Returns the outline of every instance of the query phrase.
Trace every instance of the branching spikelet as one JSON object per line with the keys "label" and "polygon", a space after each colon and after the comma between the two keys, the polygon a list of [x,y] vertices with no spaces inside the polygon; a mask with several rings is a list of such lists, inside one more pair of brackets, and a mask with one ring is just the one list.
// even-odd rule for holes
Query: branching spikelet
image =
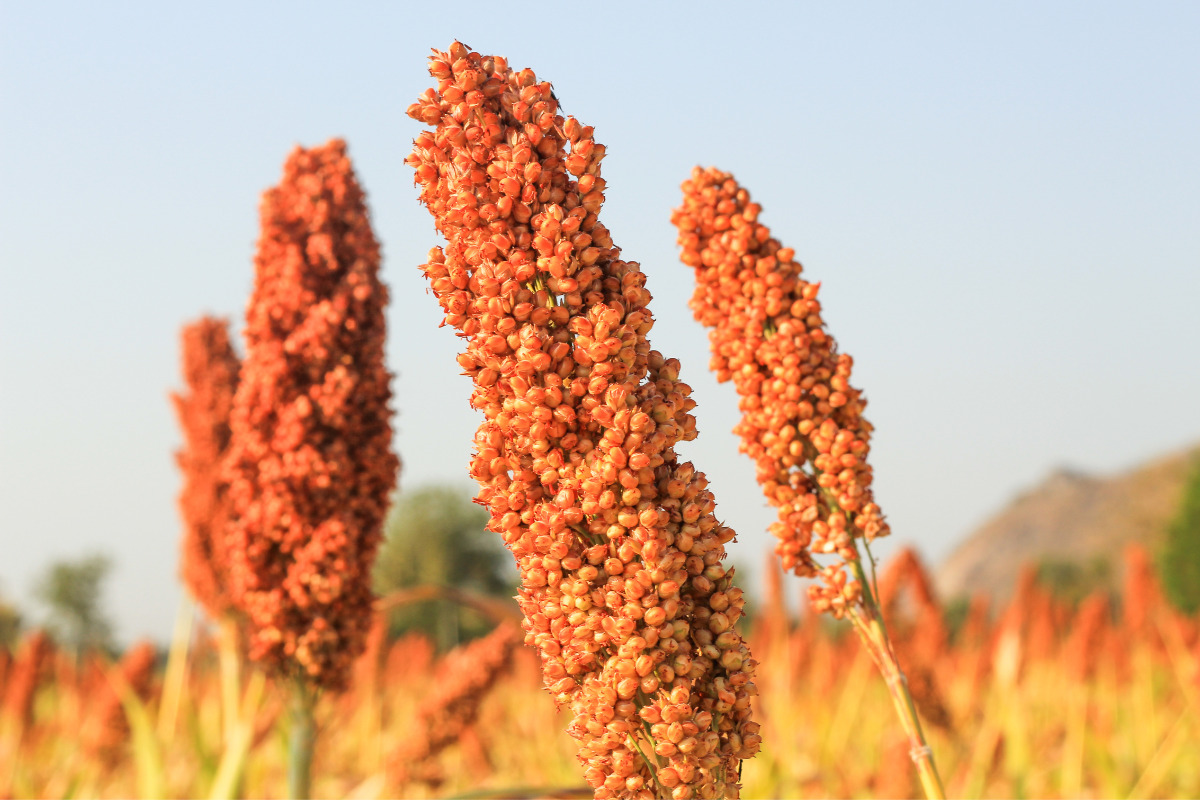
{"label": "branching spikelet", "polygon": [[389,761],[389,771],[392,782],[399,787],[418,781],[436,786],[441,782],[441,774],[434,760],[439,753],[457,740],[474,723],[482,700],[495,682],[510,666],[519,635],[513,623],[504,623],[487,636],[451,651],[438,667],[433,691],[416,710],[416,729],[392,755]]}
{"label": "branching spikelet", "polygon": [[187,393],[173,393],[171,397],[184,437],[184,446],[175,456],[184,478],[184,486],[178,500],[184,523],[182,578],[192,595],[215,620],[223,617],[230,607],[225,585],[225,533],[229,518],[228,483],[220,468],[230,440],[229,418],[237,383],[240,363],[231,346],[226,322],[212,317],[204,317],[185,326],[181,332],[183,373]]}
{"label": "branching spikelet", "polygon": [[286,161],[282,183],[263,195],[254,291],[248,305],[245,334],[246,356],[232,412],[229,477],[235,517],[228,540],[230,581],[234,602],[247,618],[250,655],[281,673],[301,676],[318,687],[342,689],[355,658],[361,653],[371,618],[370,572],[399,462],[390,450],[389,374],[384,363],[386,289],[379,280],[379,247],[372,232],[364,199],[341,139],[320,147],[294,150]]}
{"label": "branching spikelet", "polygon": [[624,261],[599,217],[606,184],[599,171],[606,147],[594,141],[592,128],[560,115],[552,88],[528,70],[512,71],[502,57],[482,57],[457,42],[446,52],[435,52],[429,69],[437,81],[408,112],[434,128],[419,135],[410,159],[425,203],[449,244],[433,250],[423,268],[450,324],[468,341],[459,363],[476,384],[471,405],[484,413],[470,470],[492,515],[490,528],[500,533],[519,564],[526,641],[540,650],[545,684],[559,703],[570,707],[586,778],[598,797],[736,797],[741,761],[758,750],[758,726],[750,718],[753,660],[734,627],[744,602],[721,561],[734,532],[717,522],[706,478],[675,454],[676,443],[696,436],[689,386],[679,380],[679,363],[651,349],[646,337],[653,323],[644,277],[637,262]]}
{"label": "branching spikelet", "polygon": [[[758,220],[761,209],[729,173],[697,167],[683,186],[683,204],[671,217],[678,229],[683,263],[696,269],[696,289],[690,302],[695,318],[710,329],[711,367],[719,381],[734,380],[743,415],[734,432],[741,436],[741,450],[756,462],[758,480],[768,501],[778,509],[778,521],[771,526],[785,568],[801,576],[821,575],[826,585],[809,588],[816,607],[841,616],[847,604],[854,604],[861,589],[854,580],[848,583],[843,564],[858,560],[856,540],[872,540],[889,532],[872,492],[872,471],[867,462],[872,426],[861,416],[867,400],[849,383],[853,359],[838,350],[822,319],[817,284],[806,281],[792,248],[784,248]],[[837,554],[842,562],[821,567],[817,554]]]}

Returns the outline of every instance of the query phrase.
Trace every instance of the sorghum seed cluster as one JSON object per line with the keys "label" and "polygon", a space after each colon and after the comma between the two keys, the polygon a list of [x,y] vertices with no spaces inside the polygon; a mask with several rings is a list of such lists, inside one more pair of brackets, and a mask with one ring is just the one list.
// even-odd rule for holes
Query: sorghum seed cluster
{"label": "sorghum seed cluster", "polygon": [[434,127],[419,136],[409,160],[426,203],[448,245],[432,250],[423,269],[450,323],[468,343],[458,362],[475,383],[471,404],[486,416],[476,435],[471,472],[491,513],[490,528],[501,534],[520,567],[526,643],[539,648],[546,687],[575,717],[568,731],[579,740],[579,756],[596,797],[735,797],[741,760],[756,754],[760,739],[750,711],[754,662],[735,627],[744,602],[722,562],[733,531],[718,523],[705,477],[675,454],[675,445],[696,435],[689,386],[679,380],[679,363],[651,349],[646,336],[653,323],[644,276],[636,262],[623,261],[599,215],[606,186],[599,169],[606,147],[594,141],[592,128],[561,114],[552,89],[529,69],[514,70],[499,56],[482,56],[457,43],[430,58],[430,72],[438,83],[409,108],[409,115]]}
{"label": "sorghum seed cluster", "polygon": [[171,398],[183,433],[184,445],[175,457],[184,478],[184,486],[178,500],[184,523],[182,577],[190,592],[213,619],[219,619],[230,609],[223,570],[226,559],[224,548],[225,528],[229,521],[228,483],[222,472],[222,464],[230,439],[229,418],[241,365],[231,345],[226,321],[205,317],[184,327],[181,334],[183,371],[187,394],[172,394]]}
{"label": "sorghum seed cluster", "polygon": [[399,462],[390,449],[389,374],[384,363],[386,289],[379,280],[379,248],[371,228],[364,198],[341,140],[320,147],[294,150],[286,161],[282,182],[263,196],[254,290],[247,309],[246,356],[232,411],[228,475],[235,516],[227,544],[230,557],[228,568],[234,602],[247,618],[251,657],[323,688],[343,689],[352,663],[362,651],[372,616],[371,568]]}
{"label": "sorghum seed cluster", "polygon": [[[809,588],[815,607],[841,616],[848,604],[858,603],[862,587],[848,578],[842,564],[859,559],[855,539],[869,540],[888,534],[888,527],[871,492],[872,472],[867,460],[872,426],[861,416],[867,400],[849,383],[853,359],[837,349],[823,322],[817,284],[806,281],[792,248],[783,247],[758,220],[761,209],[729,173],[697,167],[683,186],[683,205],[673,213],[684,264],[695,268],[696,288],[690,303],[695,318],[710,329],[711,368],[721,382],[733,380],[741,398],[742,419],[734,431],[741,436],[741,450],[753,459],[767,501],[778,508],[778,521],[771,526],[785,568],[801,576],[821,575],[826,585]],[[836,554],[843,562],[822,567],[815,555]]]}

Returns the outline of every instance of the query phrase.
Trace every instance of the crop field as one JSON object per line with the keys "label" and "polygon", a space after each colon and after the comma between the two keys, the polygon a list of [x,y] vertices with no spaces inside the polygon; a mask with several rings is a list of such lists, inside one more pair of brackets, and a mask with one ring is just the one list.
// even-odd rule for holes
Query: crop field
{"label": "crop field", "polygon": [[[1195,621],[1176,615],[1164,604],[1136,552],[1119,610],[1097,595],[1072,611],[1028,579],[1008,607],[989,610],[977,603],[951,636],[916,560],[900,558],[881,575],[881,593],[894,596],[893,635],[950,795],[966,797],[1185,797],[1200,793],[1200,721],[1195,714],[1200,674]],[[16,797],[265,797],[285,794],[289,718],[284,695],[222,645],[221,633],[200,626],[167,654],[136,645],[115,662],[91,658],[80,666],[35,635],[3,657],[2,792]],[[323,697],[314,713],[321,743],[312,766],[315,797],[588,797],[562,715],[543,689],[536,658],[507,622],[490,635],[435,658],[432,642],[416,634],[387,642],[377,624],[345,695]],[[856,637],[811,615],[798,620],[776,584],[769,600],[747,625],[750,647],[758,655],[756,717],[763,724],[763,751],[745,762],[742,778],[746,797],[916,797],[921,792],[885,687]]]}

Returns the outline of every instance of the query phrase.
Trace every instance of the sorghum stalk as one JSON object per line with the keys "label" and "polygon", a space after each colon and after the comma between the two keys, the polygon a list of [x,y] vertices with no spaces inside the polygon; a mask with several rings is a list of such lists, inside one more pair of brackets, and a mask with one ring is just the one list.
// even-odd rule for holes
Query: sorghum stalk
{"label": "sorghum stalk", "polygon": [[[372,614],[371,568],[399,462],[390,449],[390,376],[384,363],[386,289],[379,279],[380,251],[369,222],[365,201],[341,139],[307,150],[296,148],[287,158],[282,182],[263,196],[254,290],[246,311],[246,355],[232,409],[230,454],[226,463],[234,516],[227,540],[231,601],[245,617],[250,657],[264,664],[292,690],[294,709],[309,716],[318,691],[344,689],[353,663],[363,649]],[[303,741],[294,750],[294,768],[308,770]],[[292,790],[307,793],[307,775],[292,780]],[[298,734],[311,729],[310,720],[293,720]]]}
{"label": "sorghum stalk", "polygon": [[[838,351],[820,316],[819,285],[804,280],[792,249],[783,247],[758,220],[761,209],[729,173],[697,167],[683,186],[684,202],[674,213],[684,264],[695,268],[697,287],[690,304],[697,320],[710,328],[711,366],[719,381],[733,380],[741,397],[742,418],[734,431],[742,437],[741,450],[754,459],[766,499],[780,511],[772,528],[784,566],[800,576],[822,579],[808,590],[814,609],[849,618],[888,683],[924,787],[929,797],[945,794],[887,632],[858,547],[888,533],[887,524],[871,493],[872,472],[867,460],[872,427],[861,415],[867,401],[849,382],[853,359]],[[833,555],[833,563],[820,564],[817,555]]]}
{"label": "sorghum stalk", "polygon": [[316,733],[313,713],[315,704],[314,690],[300,677],[294,676],[289,687],[289,721],[290,725],[288,757],[287,784],[290,798],[312,798],[311,785],[311,769]]}
{"label": "sorghum stalk", "polygon": [[539,81],[531,70],[512,70],[501,56],[481,56],[457,42],[429,62],[437,83],[409,108],[409,115],[434,127],[419,136],[409,161],[446,246],[432,250],[423,269],[450,323],[468,343],[458,361],[476,385],[470,402],[486,416],[476,435],[471,473],[481,484],[480,498],[520,568],[526,643],[539,649],[546,688],[575,715],[569,731],[579,742],[579,757],[596,797],[737,797],[741,761],[756,754],[760,737],[749,713],[754,662],[734,625],[742,613],[743,599],[722,562],[733,531],[718,523],[705,477],[676,456],[675,445],[696,435],[689,387],[679,380],[679,363],[651,349],[646,336],[653,323],[644,277],[637,262],[624,261],[599,217],[605,186],[599,167],[606,148],[593,140],[593,129],[561,115],[549,83]]}

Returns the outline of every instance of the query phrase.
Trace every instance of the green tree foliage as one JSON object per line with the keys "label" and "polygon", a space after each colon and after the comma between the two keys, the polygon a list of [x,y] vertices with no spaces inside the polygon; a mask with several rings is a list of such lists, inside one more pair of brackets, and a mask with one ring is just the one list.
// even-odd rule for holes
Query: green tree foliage
{"label": "green tree foliage", "polygon": [[21,628],[21,615],[17,608],[0,599],[0,647],[11,649],[15,648]]}
{"label": "green tree foliage", "polygon": [[1111,562],[1103,556],[1097,556],[1084,562],[1068,560],[1046,559],[1038,563],[1036,578],[1037,582],[1048,589],[1057,598],[1076,608],[1087,596],[1097,591],[1112,591],[1114,587],[1114,578]]}
{"label": "green tree foliage", "polygon": [[58,641],[78,654],[92,648],[111,651],[111,624],[101,606],[100,599],[103,582],[111,568],[111,561],[105,556],[96,554],[73,561],[66,560],[53,563],[35,587],[34,595],[49,611],[48,626]]}
{"label": "green tree foliage", "polygon": [[1178,609],[1186,613],[1193,614],[1200,610],[1200,458],[1194,465],[1185,488],[1179,511],[1168,528],[1165,541],[1158,555],[1158,564],[1161,583],[1168,600]]}
{"label": "green tree foliage", "polygon": [[[424,586],[450,587],[483,596],[511,598],[516,590],[516,572],[511,555],[506,551],[498,534],[486,530],[488,511],[473,503],[468,491],[452,485],[432,485],[401,494],[385,523],[385,538],[374,567],[374,589],[381,595]],[[393,636],[416,630],[432,637],[442,651],[487,632],[495,623],[479,612],[443,598],[403,604],[392,611],[389,628]]]}

